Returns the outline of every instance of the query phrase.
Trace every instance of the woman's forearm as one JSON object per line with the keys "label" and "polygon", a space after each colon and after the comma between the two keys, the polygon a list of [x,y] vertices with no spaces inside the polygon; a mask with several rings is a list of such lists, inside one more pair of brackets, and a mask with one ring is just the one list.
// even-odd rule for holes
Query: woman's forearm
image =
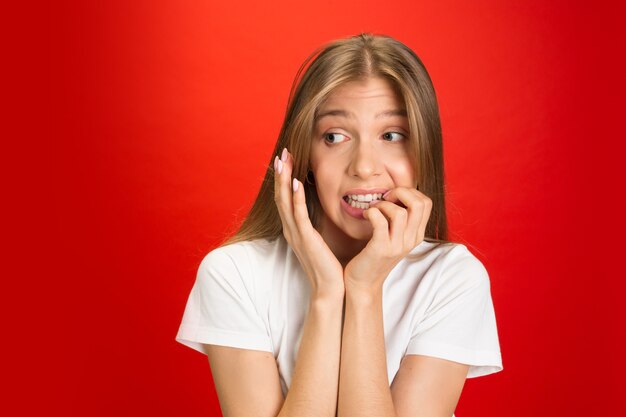
{"label": "woman's forearm", "polygon": [[382,308],[382,289],[375,293],[352,291],[346,287],[346,300],[344,324],[342,339],[339,395],[338,404],[338,415],[345,417],[391,417],[396,415],[390,390],[387,371]]}
{"label": "woman's forearm", "polygon": [[323,297],[312,296],[307,316],[305,320],[303,334],[296,361],[294,373],[289,391],[279,415],[281,417],[313,417],[336,416],[340,353],[343,306],[343,294]]}

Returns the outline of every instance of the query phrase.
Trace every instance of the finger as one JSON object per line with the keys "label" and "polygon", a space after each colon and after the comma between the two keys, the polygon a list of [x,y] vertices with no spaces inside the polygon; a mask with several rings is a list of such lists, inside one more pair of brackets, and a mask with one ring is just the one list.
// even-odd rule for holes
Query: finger
{"label": "finger", "polygon": [[408,247],[412,248],[423,240],[430,213],[432,206],[432,201],[425,195],[416,189],[400,187],[393,190],[393,197],[406,207],[408,214],[407,227],[405,235],[405,242]]}
{"label": "finger", "polygon": [[384,242],[386,245],[389,241],[389,224],[386,218],[382,213],[377,207],[371,207],[364,211],[363,214],[364,218],[368,220],[372,224],[373,230],[373,234],[371,242]]}
{"label": "finger", "polygon": [[383,201],[374,205],[383,215],[386,219],[389,225],[389,236],[391,244],[398,246],[403,246],[408,214],[406,210],[394,203]]}
{"label": "finger", "polygon": [[390,200],[406,208],[408,214],[406,227],[404,235],[405,244],[413,248],[417,243],[420,228],[422,225],[424,210],[424,198],[429,198],[414,188],[397,187],[393,189],[385,196],[385,200]]}
{"label": "finger", "polygon": [[386,201],[400,205],[401,203],[397,195],[397,192],[398,188],[395,188],[388,191],[383,195],[382,200]]}
{"label": "finger", "polygon": [[432,210],[433,205],[432,201],[429,197],[424,195],[425,200],[424,201],[425,204],[423,212],[422,222],[420,223],[420,227],[418,233],[418,237],[419,241],[415,244],[420,243],[424,240],[425,236],[425,232],[429,221]]}
{"label": "finger", "polygon": [[289,162],[288,153],[286,149],[284,149],[280,157],[276,156],[274,160],[275,175],[274,176],[274,190],[275,200],[280,217],[287,236],[290,233],[295,229],[295,222],[293,216],[292,196],[291,187],[291,165]]}
{"label": "finger", "polygon": [[308,214],[308,210],[306,204],[306,199],[303,184],[295,178],[292,180],[293,198],[293,214],[295,223],[300,233],[304,235],[313,228]]}

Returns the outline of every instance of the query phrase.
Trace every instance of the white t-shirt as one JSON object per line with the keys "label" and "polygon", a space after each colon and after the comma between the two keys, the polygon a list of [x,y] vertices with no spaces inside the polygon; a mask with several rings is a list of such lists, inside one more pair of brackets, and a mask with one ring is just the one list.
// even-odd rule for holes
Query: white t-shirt
{"label": "white t-shirt", "polygon": [[[296,257],[283,237],[272,241],[261,240],[236,243],[215,249],[205,257],[199,268],[196,282],[192,288],[176,340],[203,353],[202,343],[272,352],[277,362],[284,395],[290,386],[310,296],[309,282]],[[468,377],[476,377],[499,371],[502,367],[497,331],[488,275],[484,267],[463,245],[422,242],[390,272],[383,285],[383,308],[387,366],[389,383],[393,381],[404,355],[414,354],[436,357],[470,365]]]}

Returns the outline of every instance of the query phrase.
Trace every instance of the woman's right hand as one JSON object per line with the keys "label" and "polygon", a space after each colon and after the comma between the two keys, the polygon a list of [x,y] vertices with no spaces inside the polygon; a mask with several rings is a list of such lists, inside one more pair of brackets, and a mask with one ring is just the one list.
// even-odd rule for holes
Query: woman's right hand
{"label": "woman's right hand", "polygon": [[283,234],[300,262],[311,283],[313,296],[325,298],[330,297],[339,297],[343,299],[345,291],[342,266],[311,222],[308,215],[303,184],[296,179],[291,177],[294,159],[285,147],[280,158],[276,156],[274,162],[274,196],[283,227]]}

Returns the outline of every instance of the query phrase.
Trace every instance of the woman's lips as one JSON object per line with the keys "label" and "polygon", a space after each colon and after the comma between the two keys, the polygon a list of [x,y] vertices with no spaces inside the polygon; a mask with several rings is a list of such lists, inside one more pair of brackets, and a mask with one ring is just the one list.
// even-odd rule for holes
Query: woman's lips
{"label": "woman's lips", "polygon": [[341,205],[345,212],[349,215],[355,218],[362,220],[364,220],[363,213],[365,210],[361,208],[354,207],[352,206],[343,199],[341,199]]}
{"label": "woman's lips", "polygon": [[363,212],[370,207],[370,203],[382,200],[382,196],[389,190],[386,189],[351,189],[342,197],[342,206],[347,213],[353,217],[360,219],[363,219]]}

